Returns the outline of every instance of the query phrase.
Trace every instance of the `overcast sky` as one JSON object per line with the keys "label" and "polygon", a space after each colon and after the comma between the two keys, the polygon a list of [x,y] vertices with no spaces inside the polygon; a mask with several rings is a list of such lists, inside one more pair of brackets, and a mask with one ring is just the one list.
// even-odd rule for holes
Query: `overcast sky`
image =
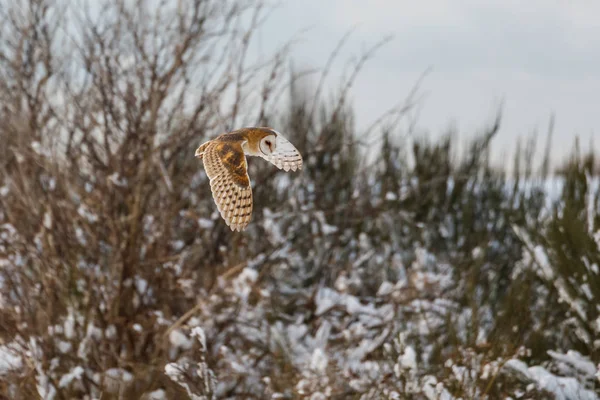
{"label": "overcast sky", "polygon": [[353,26],[356,30],[348,43],[336,70],[340,74],[345,61],[390,33],[394,39],[380,50],[365,68],[353,90],[353,96],[359,124],[363,126],[405,97],[420,75],[428,68],[432,68],[422,85],[422,93],[426,94],[419,113],[419,127],[436,136],[452,124],[464,135],[471,135],[488,122],[499,104],[503,103],[504,116],[501,133],[496,142],[497,156],[513,150],[516,138],[530,133],[536,129],[545,135],[551,113],[556,115],[553,154],[555,158],[572,148],[573,138],[578,133],[586,148],[600,127],[600,14],[600,1],[592,0],[431,0],[418,2],[405,0],[282,0],[261,31],[259,42],[262,52],[268,53],[305,28],[293,52],[294,59],[304,66],[322,67],[337,42]]}

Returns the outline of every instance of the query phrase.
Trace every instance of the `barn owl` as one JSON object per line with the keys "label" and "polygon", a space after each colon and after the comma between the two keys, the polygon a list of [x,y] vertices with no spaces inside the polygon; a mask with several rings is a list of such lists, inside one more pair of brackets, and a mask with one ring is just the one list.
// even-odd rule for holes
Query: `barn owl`
{"label": "barn owl", "polygon": [[206,173],[209,179],[213,198],[222,217],[232,231],[243,231],[250,222],[253,208],[252,190],[247,170],[247,163],[246,156],[260,156],[285,171],[302,169],[303,161],[301,154],[291,143],[278,132],[270,128],[264,127],[247,127],[223,134],[209,141],[202,143],[195,152],[195,157],[202,159]]}

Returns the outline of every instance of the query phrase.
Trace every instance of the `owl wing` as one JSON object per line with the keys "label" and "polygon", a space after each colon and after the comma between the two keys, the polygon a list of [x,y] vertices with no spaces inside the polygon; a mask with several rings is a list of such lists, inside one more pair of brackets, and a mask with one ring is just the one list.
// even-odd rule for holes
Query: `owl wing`
{"label": "owl wing", "polygon": [[210,184],[213,198],[222,217],[231,230],[243,231],[250,221],[253,207],[252,189],[247,171],[247,161],[240,142],[226,142],[210,141],[203,149],[202,159]]}
{"label": "owl wing", "polygon": [[260,156],[273,164],[279,168],[287,171],[292,170],[294,171],[302,169],[303,164],[303,160],[301,155],[294,145],[278,132],[274,131],[276,134],[276,143],[275,150],[272,154],[268,155],[261,154]]}

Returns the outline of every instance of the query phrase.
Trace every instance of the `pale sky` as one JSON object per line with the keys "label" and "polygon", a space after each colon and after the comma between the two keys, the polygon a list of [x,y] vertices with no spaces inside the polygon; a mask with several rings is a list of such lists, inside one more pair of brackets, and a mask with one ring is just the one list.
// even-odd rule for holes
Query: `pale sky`
{"label": "pale sky", "polygon": [[386,110],[406,97],[420,75],[428,68],[432,68],[422,84],[421,93],[426,96],[421,103],[417,126],[435,136],[445,131],[452,123],[463,135],[470,136],[490,121],[500,102],[504,106],[502,130],[496,141],[496,158],[500,159],[514,149],[517,136],[527,136],[535,130],[540,132],[539,141],[544,140],[551,113],[556,116],[553,152],[554,159],[571,149],[576,134],[581,137],[583,147],[587,148],[600,127],[600,1],[592,0],[430,0],[421,2],[401,0],[282,0],[261,30],[258,42],[263,53],[268,53],[292,37],[299,37],[292,54],[296,63],[304,67],[322,67],[338,41],[350,28],[356,27],[333,71],[339,76],[343,71],[344,63],[388,34],[393,34],[393,40],[378,51],[375,56],[365,67],[352,91],[358,126],[365,126]]}

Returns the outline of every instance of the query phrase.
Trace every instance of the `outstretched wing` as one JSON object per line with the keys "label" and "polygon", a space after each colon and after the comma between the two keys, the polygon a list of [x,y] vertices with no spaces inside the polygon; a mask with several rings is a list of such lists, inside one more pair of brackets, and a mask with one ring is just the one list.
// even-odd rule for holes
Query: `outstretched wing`
{"label": "outstretched wing", "polygon": [[203,148],[202,157],[205,169],[210,182],[213,198],[222,217],[232,230],[243,231],[250,222],[253,206],[252,191],[248,174],[246,158],[240,142],[227,142],[211,141]]}
{"label": "outstretched wing", "polygon": [[303,163],[302,157],[300,153],[293,144],[277,131],[273,131],[276,135],[275,151],[268,156],[261,153],[261,157],[267,160],[279,168],[287,171],[292,170],[294,171],[302,169]]}

